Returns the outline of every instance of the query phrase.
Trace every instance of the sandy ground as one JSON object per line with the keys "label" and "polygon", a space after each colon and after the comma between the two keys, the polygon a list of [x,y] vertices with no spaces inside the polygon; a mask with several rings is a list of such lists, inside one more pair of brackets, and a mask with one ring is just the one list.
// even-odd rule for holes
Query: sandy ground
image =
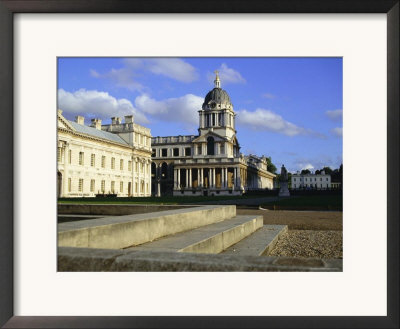
{"label": "sandy ground", "polygon": [[314,211],[284,211],[262,210],[241,209],[237,209],[237,214],[242,215],[246,214],[251,215],[263,215],[264,224],[283,224],[288,225],[289,230],[316,230],[320,231],[327,230],[329,231],[334,230],[342,231],[343,227],[342,222],[343,214],[342,212]]}

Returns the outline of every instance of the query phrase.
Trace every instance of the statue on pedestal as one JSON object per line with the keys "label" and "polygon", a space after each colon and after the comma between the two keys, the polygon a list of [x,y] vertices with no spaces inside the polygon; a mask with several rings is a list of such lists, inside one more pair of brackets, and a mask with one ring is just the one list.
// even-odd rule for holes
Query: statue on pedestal
{"label": "statue on pedestal", "polygon": [[290,193],[288,187],[288,176],[286,168],[285,168],[283,164],[281,168],[280,181],[280,185],[279,196],[285,196],[283,197],[290,196]]}

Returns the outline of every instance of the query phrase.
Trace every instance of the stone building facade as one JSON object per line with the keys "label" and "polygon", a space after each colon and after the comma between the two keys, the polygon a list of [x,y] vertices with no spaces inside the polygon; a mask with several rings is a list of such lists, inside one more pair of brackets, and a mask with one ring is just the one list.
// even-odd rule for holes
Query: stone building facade
{"label": "stone building facade", "polygon": [[323,171],[322,170],[321,174],[304,174],[298,173],[292,174],[291,181],[291,185],[292,189],[312,189],[310,188],[317,189],[329,189],[332,187],[331,180],[331,176]]}
{"label": "stone building facade", "polygon": [[62,111],[58,109],[57,172],[57,193],[59,197],[92,197],[98,194],[115,194],[119,196],[151,196],[151,134],[149,129],[134,123],[133,116],[126,116],[124,124],[120,118],[112,118],[111,125],[102,125],[100,119],[93,119],[90,126],[85,125],[83,117],[77,116],[75,121],[69,121],[62,115]]}
{"label": "stone building facade", "polygon": [[267,171],[267,161],[265,157],[258,157],[253,155],[245,156],[240,153],[240,146],[236,136],[235,123],[235,113],[229,95],[225,90],[221,89],[218,72],[214,82],[214,88],[206,95],[202,107],[199,111],[199,122],[198,135],[158,137],[153,137],[151,142],[152,150],[152,189],[154,195],[239,195],[250,189],[272,189],[275,175]]}

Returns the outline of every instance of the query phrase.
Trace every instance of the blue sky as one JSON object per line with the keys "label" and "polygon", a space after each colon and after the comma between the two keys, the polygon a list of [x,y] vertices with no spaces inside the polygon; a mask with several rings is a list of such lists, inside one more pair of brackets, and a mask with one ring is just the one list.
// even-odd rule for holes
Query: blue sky
{"label": "blue sky", "polygon": [[65,117],[71,120],[77,115],[85,115],[85,123],[89,124],[92,117],[101,118],[104,123],[109,123],[112,116],[134,115],[135,122],[149,127],[153,136],[196,135],[198,126],[198,113],[207,92],[213,88],[214,70],[219,70],[222,88],[228,91],[236,113],[237,136],[243,153],[269,156],[278,168],[283,164],[292,172],[303,169],[315,170],[327,166],[337,169],[342,162],[342,58],[230,58],[217,57],[213,58],[58,58],[58,108],[62,109]]}

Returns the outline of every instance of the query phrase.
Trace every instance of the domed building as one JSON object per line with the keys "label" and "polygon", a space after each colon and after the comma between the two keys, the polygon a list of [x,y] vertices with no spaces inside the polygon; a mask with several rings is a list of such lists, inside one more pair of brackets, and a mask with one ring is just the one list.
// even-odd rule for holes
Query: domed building
{"label": "domed building", "polygon": [[221,88],[221,83],[217,70],[213,89],[207,93],[199,113],[199,122],[198,135],[158,137],[152,137],[152,195],[231,195],[229,194],[240,195],[250,189],[273,189],[273,179],[275,175],[267,171],[267,162],[265,157],[258,157],[253,155],[245,156],[240,153],[240,146],[236,136],[235,123],[235,114],[229,94]]}

